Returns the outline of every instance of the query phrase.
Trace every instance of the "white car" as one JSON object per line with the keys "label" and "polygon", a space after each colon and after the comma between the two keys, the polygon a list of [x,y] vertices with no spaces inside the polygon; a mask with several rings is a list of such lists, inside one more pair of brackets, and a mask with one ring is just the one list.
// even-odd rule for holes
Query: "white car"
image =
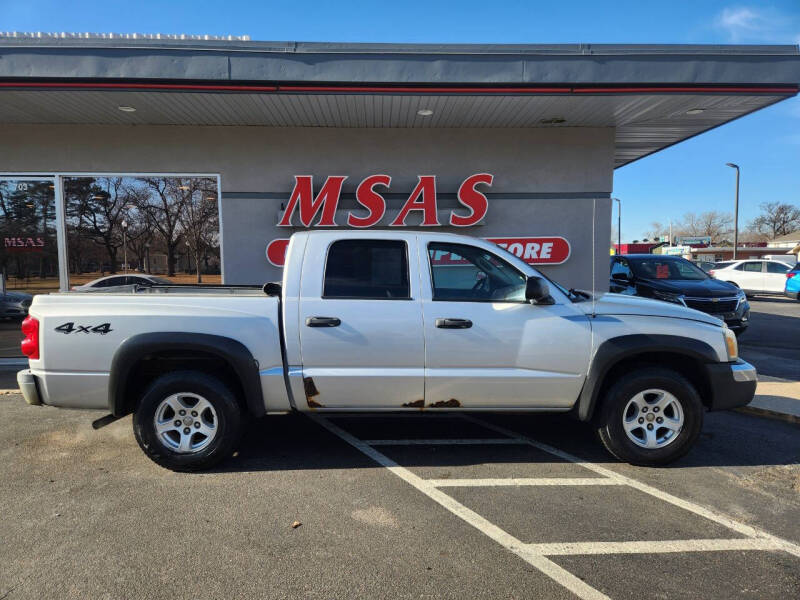
{"label": "white car", "polygon": [[729,261],[717,263],[708,273],[713,277],[733,284],[750,294],[783,294],[786,281],[786,275],[793,267],[781,261],[769,260],[748,259],[744,260]]}
{"label": "white car", "polygon": [[31,367],[17,374],[21,390],[29,403],[104,410],[112,414],[95,422],[97,427],[133,412],[134,433],[143,451],[158,464],[178,471],[208,468],[233,453],[245,422],[272,412],[375,412],[512,411],[571,412],[577,419],[592,423],[606,447],[617,457],[643,466],[667,463],[685,454],[698,438],[705,411],[744,406],[754,397],[757,371],[739,358],[736,336],[720,319],[678,304],[617,294],[596,295],[564,289],[515,256],[488,241],[444,233],[412,232],[327,231],[294,233],[289,244],[282,284],[270,283],[261,288],[150,287],[94,294],[67,293],[36,296],[23,326],[22,349]]}
{"label": "white car", "polygon": [[99,278],[82,285],[71,287],[72,291],[88,292],[107,291],[111,288],[136,285],[147,287],[155,285],[172,285],[172,282],[166,279],[151,275],[143,274],[119,274]]}

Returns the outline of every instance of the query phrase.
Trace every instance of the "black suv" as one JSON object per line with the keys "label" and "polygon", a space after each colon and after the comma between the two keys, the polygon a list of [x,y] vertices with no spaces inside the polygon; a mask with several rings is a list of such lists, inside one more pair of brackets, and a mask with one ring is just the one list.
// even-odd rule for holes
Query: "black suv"
{"label": "black suv", "polygon": [[611,256],[611,267],[610,292],[647,297],[680,304],[712,315],[724,320],[728,327],[738,335],[746,329],[749,323],[750,306],[743,291],[731,284],[713,278],[684,258],[673,256],[642,254]]}

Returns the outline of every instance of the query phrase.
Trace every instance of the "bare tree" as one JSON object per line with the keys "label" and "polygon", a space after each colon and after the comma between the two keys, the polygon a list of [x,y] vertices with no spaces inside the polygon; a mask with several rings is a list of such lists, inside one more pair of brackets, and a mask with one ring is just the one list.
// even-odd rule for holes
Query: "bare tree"
{"label": "bare tree", "polygon": [[710,236],[713,241],[721,240],[728,236],[732,231],[732,226],[733,220],[730,214],[717,211],[709,211],[699,214],[691,212],[684,215],[682,222],[678,228],[679,232],[684,235],[697,236]]}
{"label": "bare tree", "polygon": [[194,179],[185,183],[187,198],[183,204],[183,209],[179,215],[183,235],[189,250],[194,255],[197,277],[197,283],[202,283],[201,262],[207,248],[213,245],[219,230],[218,223],[217,196],[212,180],[206,179]]}
{"label": "bare tree", "polygon": [[748,226],[748,230],[753,233],[759,234],[769,240],[779,236],[786,235],[800,229],[800,206],[794,205],[787,203],[771,202],[760,203],[761,214],[750,222]]}
{"label": "bare tree", "polygon": [[67,181],[66,193],[67,199],[67,216],[72,222],[72,226],[79,235],[104,248],[108,257],[111,273],[116,273],[118,249],[124,244],[121,224],[129,199],[128,189],[123,185],[123,178],[116,178],[78,178]]}
{"label": "bare tree", "polygon": [[664,224],[657,221],[653,221],[650,225],[649,229],[645,233],[645,237],[652,239],[661,238],[668,236],[670,232],[670,228],[668,224]]}
{"label": "bare tree", "polygon": [[176,178],[144,178],[145,182],[152,194],[145,208],[150,217],[150,221],[163,239],[167,254],[167,276],[174,276],[177,251],[181,233],[180,226],[180,216],[184,209],[184,205],[191,197],[190,189],[192,180]]}

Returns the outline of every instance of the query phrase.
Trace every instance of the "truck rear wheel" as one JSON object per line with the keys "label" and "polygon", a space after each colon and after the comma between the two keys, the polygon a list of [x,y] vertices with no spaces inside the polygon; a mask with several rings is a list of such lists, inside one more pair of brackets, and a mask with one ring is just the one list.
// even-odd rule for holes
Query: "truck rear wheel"
{"label": "truck rear wheel", "polygon": [[146,391],[134,412],[133,427],[136,439],[143,451],[156,463],[166,468],[177,471],[197,471],[207,469],[231,455],[241,436],[242,426],[241,408],[235,396],[225,384],[217,378],[195,371],[179,371],[163,375],[154,381]]}
{"label": "truck rear wheel", "polygon": [[650,466],[667,464],[685,455],[695,443],[702,427],[704,409],[698,393],[689,381],[677,372],[667,369],[654,367],[635,371],[618,379],[605,394],[598,421],[598,434],[605,447],[617,458],[632,464]]}

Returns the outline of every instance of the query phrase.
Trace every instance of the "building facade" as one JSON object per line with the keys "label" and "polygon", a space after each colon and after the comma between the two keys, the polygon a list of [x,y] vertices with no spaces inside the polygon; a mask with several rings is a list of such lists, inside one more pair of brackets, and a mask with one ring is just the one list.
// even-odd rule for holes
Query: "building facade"
{"label": "building facade", "polygon": [[[795,46],[480,46],[319,44],[52,36],[35,37],[12,34],[0,38],[0,177],[9,190],[26,181],[44,181],[53,191],[52,215],[41,211],[43,240],[57,248],[59,286],[68,287],[85,270],[148,269],[150,250],[170,264],[218,269],[225,284],[258,284],[281,277],[281,242],[299,229],[368,223],[369,227],[431,227],[492,239],[570,287],[606,289],[614,169],[738,117],[797,94],[800,77],[800,54]],[[13,264],[15,239],[35,239],[30,230],[15,236],[16,213],[8,213],[8,265]],[[217,215],[204,213],[213,203]]]}

